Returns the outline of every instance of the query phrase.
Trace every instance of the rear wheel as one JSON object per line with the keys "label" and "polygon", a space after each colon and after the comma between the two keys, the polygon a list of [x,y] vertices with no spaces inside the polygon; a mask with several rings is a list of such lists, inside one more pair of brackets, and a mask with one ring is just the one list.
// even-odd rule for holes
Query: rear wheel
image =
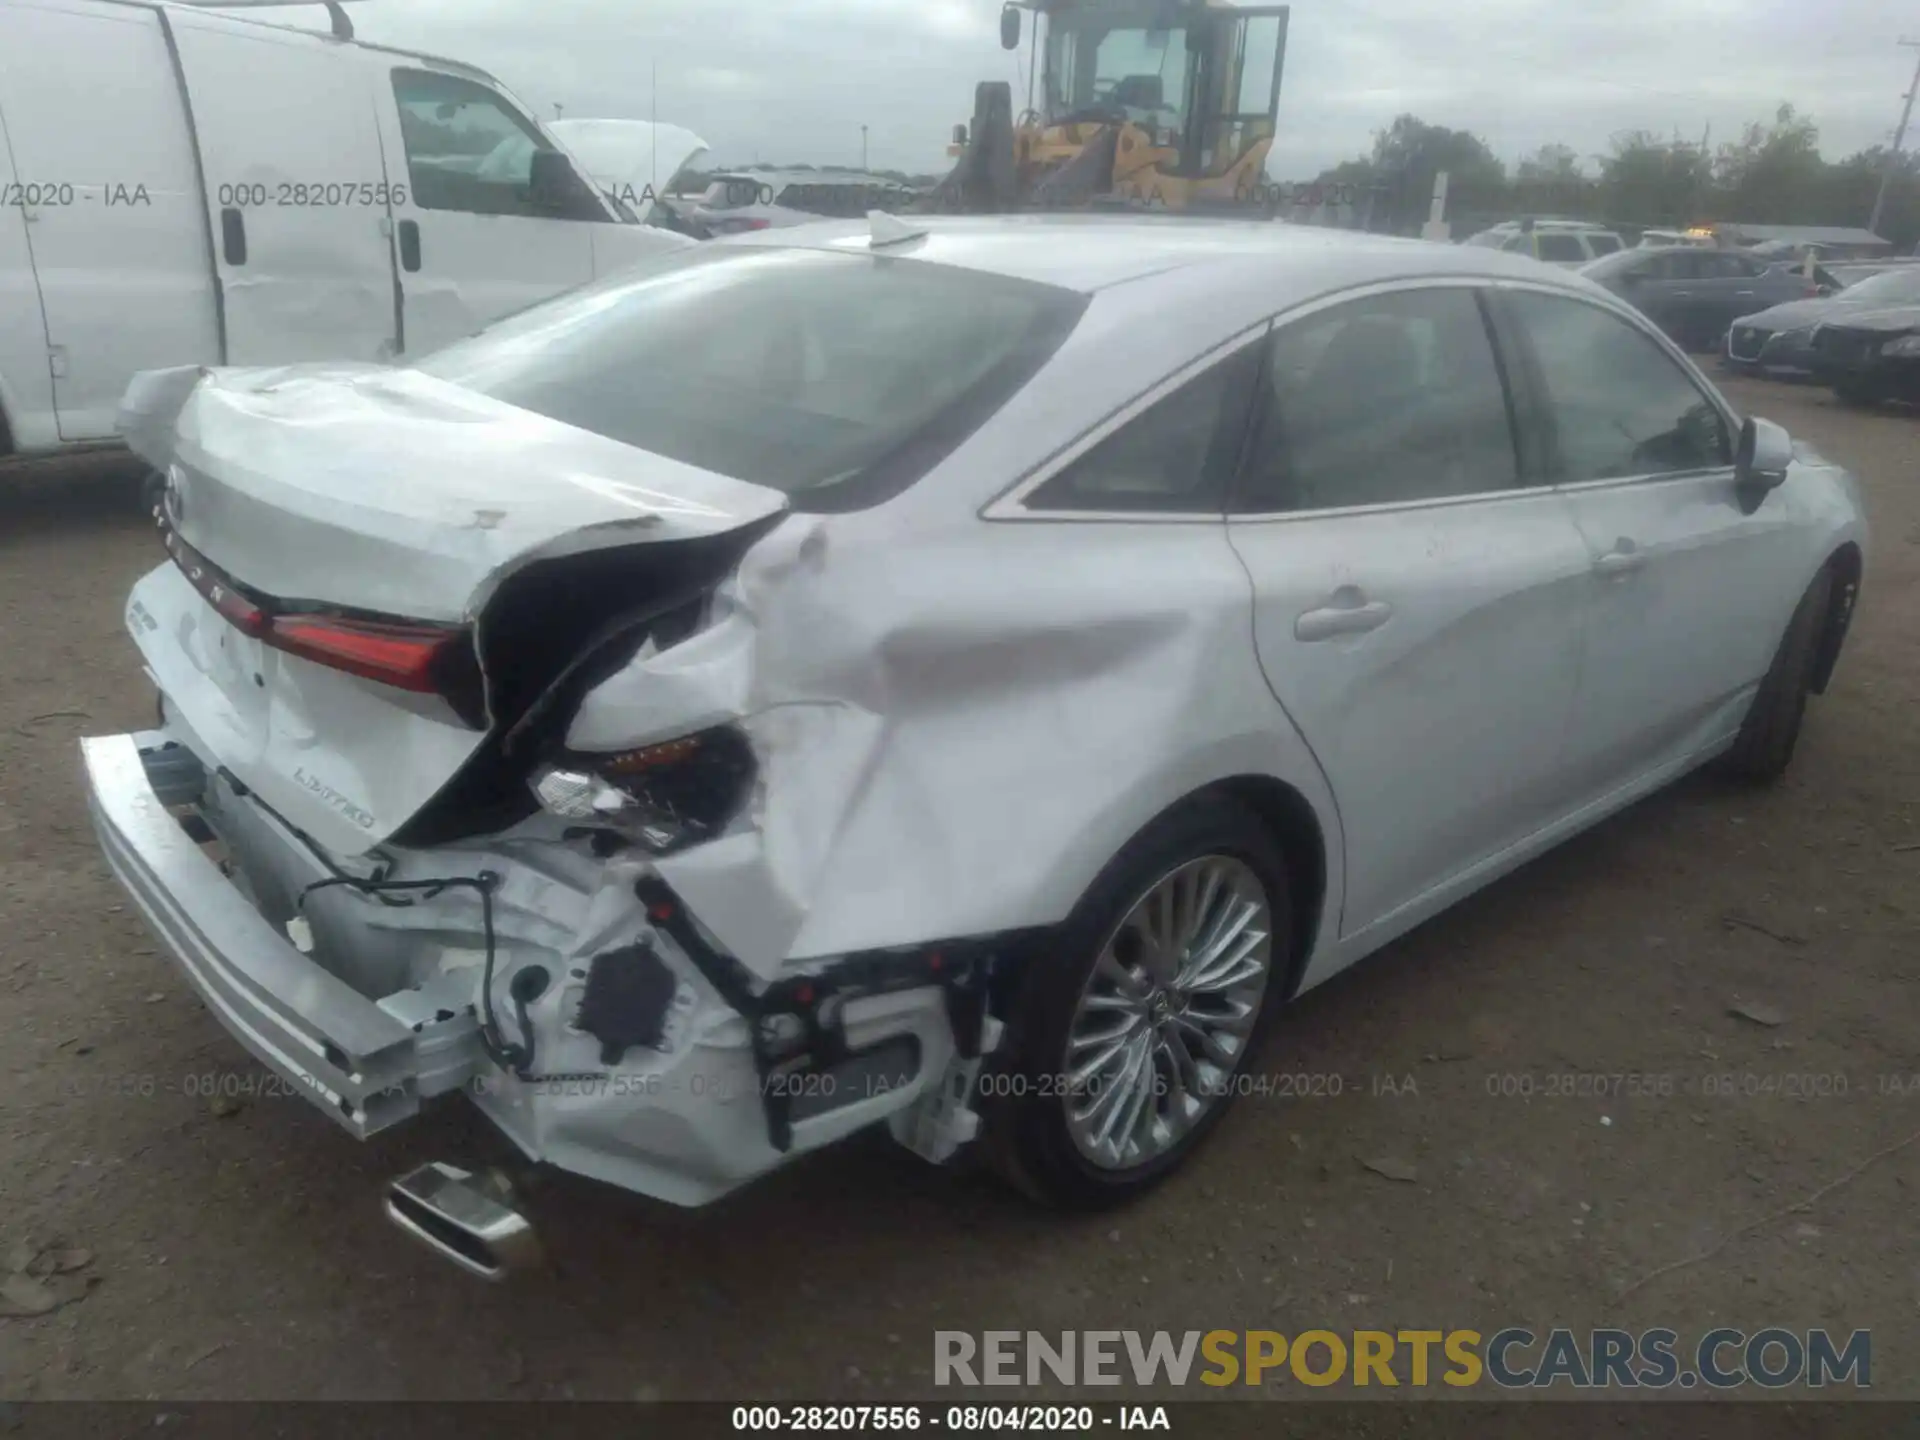
{"label": "rear wheel", "polygon": [[1233,1098],[1238,1078],[1289,973],[1291,914],[1284,859],[1259,818],[1227,797],[1207,796],[1182,804],[1137,836],[1096,880],[1049,947],[1031,955],[997,1065],[983,1077],[980,1109],[986,1124],[986,1153],[1005,1178],[1043,1203],[1086,1209],[1118,1203],[1146,1190],[1179,1165],[1205,1138]]}
{"label": "rear wheel", "polygon": [[1823,569],[1802,596],[1733,746],[1721,760],[1722,773],[1753,783],[1768,783],[1778,778],[1790,763],[1802,724],[1820,641],[1832,603],[1833,577],[1831,569]]}
{"label": "rear wheel", "polygon": [[1834,393],[1843,403],[1854,406],[1865,407],[1875,406],[1884,397],[1876,387],[1859,380],[1839,380],[1833,385]]}

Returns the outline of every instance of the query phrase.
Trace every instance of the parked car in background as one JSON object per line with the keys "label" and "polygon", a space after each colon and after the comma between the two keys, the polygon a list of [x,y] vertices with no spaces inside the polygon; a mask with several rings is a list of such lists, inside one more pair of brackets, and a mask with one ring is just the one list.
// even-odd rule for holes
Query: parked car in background
{"label": "parked car in background", "polygon": [[1699,351],[1720,351],[1727,332],[1736,319],[1793,299],[1812,298],[1823,285],[1838,289],[1832,278],[1817,270],[1812,277],[1784,266],[1773,266],[1735,250],[1677,245],[1627,249],[1584,266],[1580,273],[1633,304],[1684,347]]}
{"label": "parked car in background", "polygon": [[1920,299],[1912,303],[1852,312],[1817,325],[1811,338],[1814,376],[1850,404],[1872,405],[1888,399],[1920,402]]}
{"label": "parked car in background", "polygon": [[692,198],[678,197],[673,204],[680,214],[717,236],[804,224],[824,218],[854,218],[875,209],[890,212],[906,209],[919,196],[912,188],[884,178],[858,172],[744,170],[715,175],[704,192]]}
{"label": "parked car in background", "polygon": [[1896,270],[1909,269],[1920,264],[1920,260],[1908,257],[1888,257],[1883,259],[1860,261],[1842,261],[1820,266],[1842,287],[1849,287],[1874,276]]}
{"label": "parked car in background", "polygon": [[1845,278],[1844,273],[1868,267],[1876,272],[1828,295],[1791,301],[1738,319],[1729,330],[1723,359],[1729,369],[1746,372],[1809,374],[1817,370],[1812,338],[1816,327],[1829,324],[1845,327],[1850,318],[1879,310],[1920,304],[1920,265],[1902,264],[1889,266],[1834,266],[1829,271],[1837,281]]}
{"label": "parked car in background", "polygon": [[1604,227],[1577,221],[1540,220],[1532,222],[1504,222],[1469,238],[1465,244],[1527,255],[1547,263],[1569,268],[1576,268],[1604,255],[1623,249],[1623,241],[1617,233]]}
{"label": "parked car in background", "polygon": [[507,313],[692,240],[638,223],[612,203],[521,103],[482,70],[460,63],[217,11],[141,0],[0,0],[0,406],[0,455],[114,442],[117,405],[136,371],[179,365],[264,365],[312,360],[391,360],[436,349]]}
{"label": "parked car in background", "polygon": [[1713,247],[1717,243],[1711,232],[1703,231],[1659,229],[1647,229],[1642,232],[1637,244],[1638,248],[1662,248],[1676,246]]}
{"label": "parked car in background", "polygon": [[[581,288],[415,363],[145,374],[126,397],[128,435],[169,477],[161,562],[133,587],[126,625],[163,697],[157,729],[84,741],[88,795],[106,856],[212,1013],[291,1089],[357,1137],[405,1122],[434,1096],[466,1096],[532,1158],[690,1206],[876,1124],[933,1161],[973,1141],[1017,1186],[1060,1205],[1106,1205],[1153,1186],[1192,1153],[1236,1094],[1263,1032],[1298,995],[1535,856],[1710,760],[1750,783],[1781,775],[1840,651],[1862,571],[1865,530],[1855,481],[1766,421],[1740,415],[1644,316],[1584,279],[1500,252],[1261,223],[1026,216],[836,222],[714,242]],[[389,1191],[394,1218],[469,1270],[497,1275],[524,1221],[461,1165],[436,1161]]]}

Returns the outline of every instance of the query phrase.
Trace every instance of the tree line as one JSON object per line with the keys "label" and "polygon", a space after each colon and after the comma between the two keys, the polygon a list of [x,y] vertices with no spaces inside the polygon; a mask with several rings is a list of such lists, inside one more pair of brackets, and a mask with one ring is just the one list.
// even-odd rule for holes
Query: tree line
{"label": "tree line", "polygon": [[[1641,129],[1612,136],[1608,153],[1584,158],[1564,144],[1546,144],[1509,169],[1479,136],[1403,114],[1375,135],[1371,152],[1323,171],[1318,182],[1356,185],[1372,195],[1371,229],[1415,234],[1428,214],[1436,173],[1450,173],[1447,212],[1457,237],[1500,219],[1527,214],[1590,218],[1624,225],[1668,227],[1729,222],[1865,227],[1888,162],[1887,146],[1875,146],[1834,162],[1821,156],[1815,123],[1783,103],[1770,124],[1748,123],[1737,139],[1713,145],[1709,137],[1663,136]],[[1905,253],[1920,242],[1920,157],[1902,154],[1877,232]]]}

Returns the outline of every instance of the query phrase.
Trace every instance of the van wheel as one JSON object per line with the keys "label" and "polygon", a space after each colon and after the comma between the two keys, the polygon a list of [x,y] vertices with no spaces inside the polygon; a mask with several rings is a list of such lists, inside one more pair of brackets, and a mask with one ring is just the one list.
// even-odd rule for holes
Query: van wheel
{"label": "van wheel", "polygon": [[1876,406],[1883,397],[1879,390],[1863,382],[1851,380],[1836,381],[1833,387],[1834,393],[1843,404],[1862,408]]}
{"label": "van wheel", "polygon": [[1094,1210],[1126,1200],[1156,1184],[1190,1155],[1225,1113],[1240,1075],[1291,972],[1291,906],[1283,857],[1271,834],[1251,811],[1224,796],[1202,795],[1167,813],[1131,841],[1097,878],[1068,920],[1031,954],[1011,1014],[1007,1038],[980,1084],[986,1158],[1013,1184],[1044,1204]]}
{"label": "van wheel", "polygon": [[1800,600],[1731,750],[1720,759],[1720,770],[1731,777],[1752,783],[1769,783],[1779,778],[1792,759],[1804,715],[1819,642],[1831,604],[1833,585],[1832,569],[1824,567]]}

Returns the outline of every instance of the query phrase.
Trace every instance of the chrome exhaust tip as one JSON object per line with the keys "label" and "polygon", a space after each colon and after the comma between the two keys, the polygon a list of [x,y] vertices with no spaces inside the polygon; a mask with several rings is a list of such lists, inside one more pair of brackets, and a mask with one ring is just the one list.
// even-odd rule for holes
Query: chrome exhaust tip
{"label": "chrome exhaust tip", "polygon": [[509,1203],[513,1196],[498,1177],[482,1178],[444,1162],[431,1162],[389,1184],[385,1212],[400,1229],[468,1273],[494,1283],[533,1264],[539,1257],[539,1245],[530,1222]]}

